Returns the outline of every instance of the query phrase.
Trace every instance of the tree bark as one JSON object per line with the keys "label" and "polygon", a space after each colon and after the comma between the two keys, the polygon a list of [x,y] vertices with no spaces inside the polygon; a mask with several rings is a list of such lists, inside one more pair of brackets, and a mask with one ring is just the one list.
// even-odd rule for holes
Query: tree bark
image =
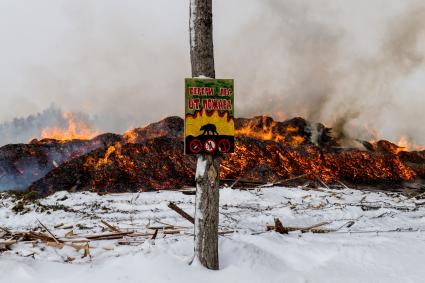
{"label": "tree bark", "polygon": [[[196,174],[195,227],[194,235],[195,239],[194,256],[194,263],[198,262],[208,269],[219,270],[218,245],[219,200],[219,183],[220,157],[211,155],[198,155]],[[190,52],[192,71],[192,77],[198,77],[202,76],[210,78],[215,78],[214,56],[213,49],[212,8],[212,0],[191,0],[190,5]]]}
{"label": "tree bark", "polygon": [[194,233],[195,237],[195,254],[194,261],[197,261],[207,268],[215,270],[219,270],[218,245],[218,233],[219,211],[219,193],[218,189],[219,185],[219,179],[220,159],[211,155],[200,155],[198,158],[196,176],[196,188],[197,186],[195,204],[195,229]]}
{"label": "tree bark", "polygon": [[212,9],[212,0],[191,0],[190,5],[190,21],[189,25],[190,31],[190,52],[192,71],[192,77],[196,77],[203,76],[211,78],[215,78],[214,56],[213,47]]}

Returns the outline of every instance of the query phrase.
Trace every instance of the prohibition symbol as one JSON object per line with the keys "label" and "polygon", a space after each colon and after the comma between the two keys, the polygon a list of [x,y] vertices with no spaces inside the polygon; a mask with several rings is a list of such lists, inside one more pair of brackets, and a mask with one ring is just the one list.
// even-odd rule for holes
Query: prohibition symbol
{"label": "prohibition symbol", "polygon": [[200,140],[196,139],[195,139],[191,141],[189,145],[190,151],[196,154],[197,153],[199,153],[202,149],[202,144]]}
{"label": "prohibition symbol", "polygon": [[219,148],[221,152],[226,153],[230,151],[230,141],[227,139],[221,139],[218,143],[218,148]]}
{"label": "prohibition symbol", "polygon": [[204,144],[204,148],[206,152],[211,153],[215,151],[216,147],[216,142],[214,140],[210,139],[209,139],[207,140],[206,140]]}

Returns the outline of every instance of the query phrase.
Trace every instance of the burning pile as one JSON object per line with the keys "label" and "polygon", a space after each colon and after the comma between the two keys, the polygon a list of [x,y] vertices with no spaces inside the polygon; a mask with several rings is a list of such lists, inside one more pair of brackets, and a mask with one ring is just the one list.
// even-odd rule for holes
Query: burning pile
{"label": "burning pile", "polygon": [[64,163],[77,157],[88,153],[98,148],[104,147],[115,143],[121,141],[121,136],[113,134],[103,134],[89,140],[70,140],[66,141],[50,139],[33,140],[28,144],[13,144],[4,146],[0,148],[0,191],[5,190],[21,190],[25,189],[35,181],[43,177],[50,171]]}
{"label": "burning pile", "polygon": [[[393,151],[398,147],[386,141],[377,142],[377,147],[366,150],[340,148],[331,135],[331,130],[320,124],[311,126],[304,119],[296,118],[283,122],[276,122],[268,117],[256,117],[252,119],[236,119],[237,144],[235,153],[223,157],[221,179],[237,179],[241,177],[258,182],[276,182],[296,176],[304,175],[306,179],[314,180],[318,179],[329,184],[341,181],[351,184],[377,185],[382,184],[396,184],[415,180],[419,177],[425,177],[421,169],[425,163],[424,152],[403,152]],[[104,147],[75,159],[52,171],[44,178],[34,183],[30,189],[43,195],[53,192],[58,188],[65,189],[121,192],[126,191],[165,189],[175,189],[187,185],[194,185],[195,157],[183,156],[183,120],[177,117],[171,117],[143,128],[136,129],[125,134],[122,141],[115,146]]]}
{"label": "burning pile", "polygon": [[[41,197],[57,190],[109,192],[121,192],[166,189],[178,189],[187,185],[194,186],[195,156],[183,156],[183,120],[178,117],[169,117],[159,122],[127,132],[122,136],[110,134],[102,135],[90,140],[59,141],[50,139],[32,142],[28,145],[11,145],[0,148],[0,185],[6,186],[5,180],[16,185],[8,188],[27,188]],[[425,177],[425,151],[408,152],[387,141],[381,141],[374,143],[362,142],[362,148],[342,148],[332,136],[330,129],[321,124],[311,124],[300,117],[278,123],[269,117],[260,116],[250,119],[236,119],[236,148],[235,153],[223,156],[220,175],[222,179],[232,181],[242,178],[254,183],[278,182],[300,176],[299,180],[306,182],[310,180],[331,184],[363,185],[368,186],[400,186],[408,182],[418,182]]]}

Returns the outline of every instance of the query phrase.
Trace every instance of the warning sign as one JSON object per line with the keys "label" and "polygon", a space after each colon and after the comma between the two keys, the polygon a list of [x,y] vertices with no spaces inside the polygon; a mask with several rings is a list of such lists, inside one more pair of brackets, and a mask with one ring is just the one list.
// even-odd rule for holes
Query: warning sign
{"label": "warning sign", "polygon": [[230,153],[234,152],[234,81],[231,79],[185,79],[185,153],[190,154],[207,153],[205,154],[226,153]]}

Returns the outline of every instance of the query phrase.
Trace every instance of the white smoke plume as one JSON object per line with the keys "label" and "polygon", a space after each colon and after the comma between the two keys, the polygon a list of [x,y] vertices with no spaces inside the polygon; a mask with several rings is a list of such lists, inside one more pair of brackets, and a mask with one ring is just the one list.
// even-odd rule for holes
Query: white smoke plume
{"label": "white smoke plume", "polygon": [[240,93],[249,94],[239,107],[240,113],[246,116],[263,113],[273,115],[278,118],[289,118],[293,116],[300,116],[332,126],[340,137],[365,138],[385,138],[396,141],[402,136],[425,145],[425,128],[421,126],[425,119],[425,115],[422,109],[425,104],[425,83],[423,79],[425,72],[423,57],[425,53],[425,6],[419,1],[276,1],[264,1],[260,14],[235,39],[233,48],[242,51],[237,58],[232,58],[228,66],[233,67],[242,64],[245,71],[239,72]]}

